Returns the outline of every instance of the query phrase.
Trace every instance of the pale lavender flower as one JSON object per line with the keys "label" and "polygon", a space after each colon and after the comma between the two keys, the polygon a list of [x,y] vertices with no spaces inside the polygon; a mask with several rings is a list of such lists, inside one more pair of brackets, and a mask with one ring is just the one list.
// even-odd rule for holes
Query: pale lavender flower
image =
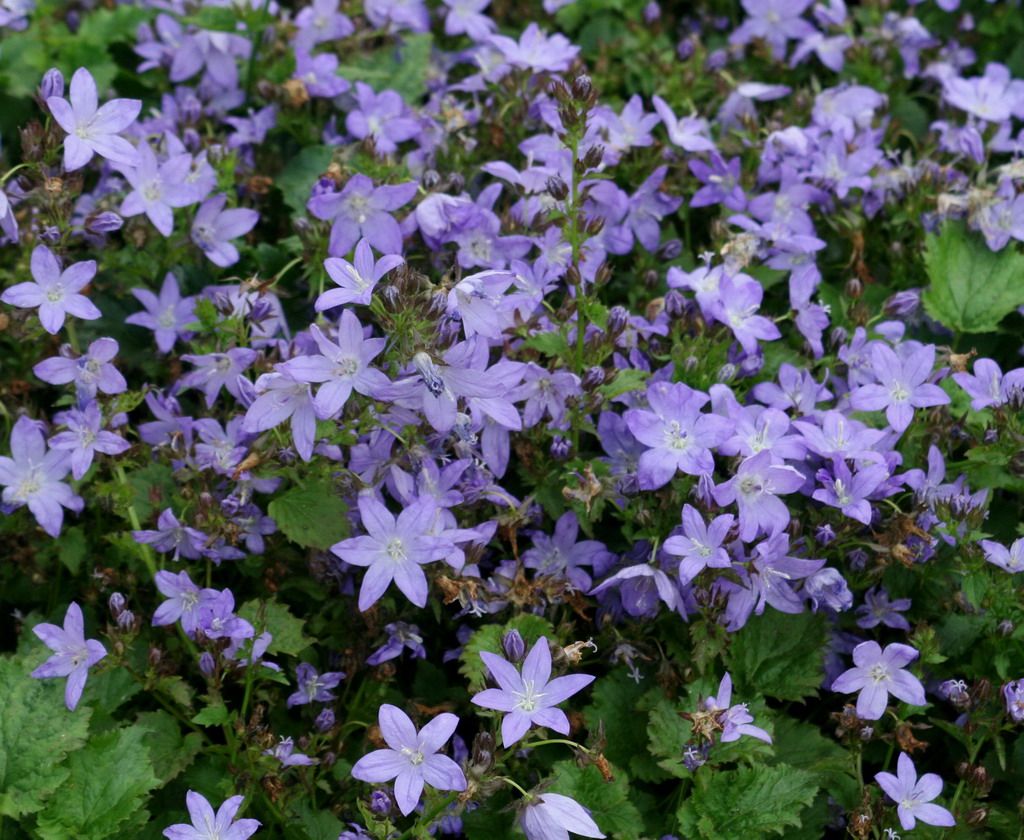
{"label": "pale lavender flower", "polygon": [[872,508],[869,498],[889,477],[889,472],[886,466],[879,464],[869,464],[852,473],[844,458],[834,458],[830,469],[822,469],[817,472],[816,478],[823,486],[815,490],[812,497],[816,500],[833,507],[839,508],[845,515],[866,525],[871,525]]}
{"label": "pale lavender flower", "polygon": [[685,504],[681,514],[683,535],[671,536],[665,540],[663,547],[666,554],[683,558],[679,561],[678,572],[681,582],[688,583],[706,568],[730,568],[731,559],[723,544],[736,519],[732,514],[726,514],[715,517],[710,524],[706,524],[699,511],[689,504]]}
{"label": "pale lavender flower", "polygon": [[764,40],[770,47],[773,57],[778,60],[785,57],[787,41],[791,39],[803,39],[815,34],[816,30],[812,24],[800,17],[811,4],[812,0],[742,0],[741,4],[748,16],[743,22],[730,36],[730,43],[737,45],[745,45],[756,39]]}
{"label": "pale lavender flower", "polygon": [[130,448],[130,444],[119,435],[102,429],[102,418],[99,406],[96,402],[90,402],[82,410],[74,409],[57,416],[59,420],[67,427],[67,431],[58,433],[50,439],[50,445],[53,449],[69,451],[73,478],[79,480],[85,475],[92,463],[96,452],[112,455],[120,454]]}
{"label": "pale lavender flower", "polygon": [[596,566],[600,574],[614,562],[615,557],[601,542],[593,540],[578,541],[579,531],[579,522],[575,513],[570,510],[560,516],[551,535],[541,532],[532,533],[533,546],[522,554],[521,558],[525,568],[534,569],[542,574],[564,577],[578,589],[585,590],[591,587],[591,578],[580,566]]}
{"label": "pale lavender flower", "polygon": [[871,629],[881,623],[888,627],[909,632],[911,628],[909,622],[899,613],[910,608],[911,604],[911,599],[906,598],[890,601],[888,593],[883,587],[873,587],[864,594],[864,604],[857,608],[857,625],[864,629]]}
{"label": "pale lavender flower", "polygon": [[224,209],[227,199],[226,194],[220,193],[204,201],[197,210],[191,229],[191,239],[215,265],[223,267],[231,266],[239,260],[239,251],[230,241],[246,234],[254,227],[259,219],[259,212],[246,208]]}
{"label": "pale lavender flower", "polygon": [[423,645],[423,638],[418,626],[399,621],[388,624],[384,628],[389,633],[387,642],[368,657],[366,661],[368,665],[375,666],[398,657],[407,648],[414,657],[422,659],[426,657],[426,651]]}
{"label": "pale lavender flower", "polygon": [[639,458],[637,473],[641,489],[657,489],[668,483],[678,471],[697,476],[709,474],[715,470],[712,450],[729,436],[731,425],[725,418],[712,414],[703,413],[701,409],[710,401],[709,396],[682,383],[655,382],[647,390],[647,400],[651,410],[631,409],[625,412],[624,418],[629,429],[639,442],[649,448]]}
{"label": "pale lavender flower", "polygon": [[447,712],[439,714],[418,731],[409,717],[398,707],[386,703],[381,705],[378,715],[380,733],[389,747],[368,754],[357,761],[351,772],[353,778],[370,783],[379,783],[395,779],[395,799],[402,814],[407,815],[413,811],[418,803],[425,784],[442,791],[461,791],[466,789],[467,781],[461,768],[450,758],[438,752],[456,730],[460,718]]}
{"label": "pale lavender flower", "polygon": [[549,792],[533,796],[528,800],[519,817],[520,824],[528,840],[569,840],[569,833],[590,838],[601,838],[605,837],[586,809],[573,799],[563,795]]}
{"label": "pale lavender flower", "polygon": [[162,553],[173,552],[171,559],[176,561],[181,557],[192,560],[198,559],[203,556],[207,539],[205,534],[194,528],[181,524],[171,509],[167,508],[158,516],[157,529],[132,531],[132,535],[136,542],[153,546],[155,550]]}
{"label": "pale lavender flower", "polygon": [[652,563],[641,563],[624,567],[590,591],[590,595],[597,595],[613,586],[619,587],[619,596],[623,609],[631,616],[639,618],[653,616],[657,613],[659,601],[664,603],[670,610],[677,610],[681,605],[680,594],[673,580],[663,571]]}
{"label": "pale lavender flower", "polygon": [[780,338],[781,334],[778,328],[772,320],[764,316],[756,314],[763,298],[764,288],[755,280],[742,274],[731,276],[727,274],[720,279],[718,299],[711,307],[710,314],[732,331],[735,338],[747,353],[754,353],[758,351],[759,341],[770,341]]}
{"label": "pale lavender flower", "polygon": [[923,686],[917,678],[903,668],[918,657],[918,651],[910,646],[897,643],[887,645],[884,650],[875,641],[868,641],[857,645],[853,652],[854,667],[841,674],[831,685],[831,691],[842,693],[859,692],[856,705],[857,713],[862,719],[877,720],[884,714],[890,692],[899,699],[912,705],[923,706],[926,700]]}
{"label": "pale lavender flower", "polygon": [[358,502],[361,520],[366,535],[343,540],[331,547],[331,551],[347,563],[367,568],[360,590],[358,606],[363,612],[378,601],[392,582],[417,607],[425,606],[428,594],[428,583],[422,565],[445,557],[452,548],[450,540],[432,535],[437,509],[431,500],[423,500],[404,508],[396,519],[384,505],[369,495],[360,495]]}
{"label": "pale lavender flower", "polygon": [[224,801],[215,814],[209,801],[199,793],[189,790],[186,796],[186,802],[192,824],[175,824],[163,830],[163,836],[171,840],[248,840],[259,828],[261,824],[258,820],[246,818],[235,821],[235,817],[244,801],[244,796],[233,796]]}
{"label": "pale lavender flower", "polygon": [[158,350],[162,353],[168,353],[179,338],[187,338],[190,334],[185,328],[195,321],[195,297],[181,297],[177,279],[173,273],[169,272],[165,276],[158,298],[151,290],[140,288],[133,288],[130,293],[145,307],[145,311],[130,315],[124,322],[154,331]]}
{"label": "pale lavender flower", "polygon": [[351,177],[340,192],[319,193],[310,199],[306,207],[314,217],[333,222],[330,236],[329,253],[333,256],[342,256],[350,252],[361,237],[365,237],[372,247],[383,254],[400,254],[403,249],[403,235],[398,223],[391,214],[414,198],[418,188],[415,182],[375,187],[371,179],[364,175],[358,174]]}
{"label": "pale lavender flower", "polygon": [[115,164],[135,166],[138,154],[134,146],[118,134],[133,123],[141,110],[142,101],[133,99],[114,99],[99,107],[97,87],[91,73],[84,67],[75,71],[70,84],[70,102],[61,97],[52,96],[47,99],[47,106],[56,121],[67,134],[64,141],[64,168],[69,172],[84,167],[96,153]]}
{"label": "pale lavender flower", "polygon": [[132,189],[121,204],[120,213],[127,218],[144,213],[158,231],[165,237],[169,237],[173,229],[173,209],[186,206],[194,202],[190,193],[184,186],[184,182],[191,169],[192,160],[190,154],[177,154],[160,163],[147,142],[138,147],[136,166],[122,166],[121,170]]}
{"label": "pale lavender flower", "polygon": [[316,417],[311,390],[308,383],[297,379],[279,364],[274,372],[261,375],[257,380],[254,387],[258,396],[249,407],[245,416],[244,429],[250,432],[260,432],[269,430],[289,420],[296,451],[306,461],[311,459],[316,431]]}
{"label": "pale lavender flower", "polygon": [[943,785],[942,779],[935,773],[927,773],[919,779],[913,761],[907,753],[901,751],[897,764],[897,775],[886,772],[876,773],[875,779],[884,792],[896,803],[898,817],[903,828],[908,831],[915,828],[917,820],[929,825],[947,827],[955,825],[954,815],[947,809],[931,802],[940,795]]}
{"label": "pale lavender flower", "polygon": [[934,365],[935,353],[934,344],[915,347],[904,346],[907,351],[902,359],[886,344],[878,342],[871,346],[872,370],[879,383],[862,385],[850,393],[850,404],[855,410],[873,411],[885,409],[887,418],[894,431],[903,432],[910,424],[915,409],[947,404],[951,399],[939,386],[927,383]]}
{"label": "pale lavender flower", "polygon": [[1020,118],[1024,112],[1024,81],[1014,79],[1006,65],[993,62],[986,65],[984,76],[964,78],[953,72],[943,80],[944,97],[949,104],[985,122],[998,123],[1006,122],[1013,116]]}
{"label": "pale lavender flower", "polygon": [[302,663],[297,666],[296,671],[297,690],[288,697],[286,704],[289,709],[297,705],[306,705],[314,702],[325,703],[334,700],[335,696],[330,690],[336,687],[345,676],[344,672],[327,672],[320,675],[313,666],[307,663]]}
{"label": "pale lavender flower", "polygon": [[316,300],[315,309],[320,312],[342,305],[355,303],[365,305],[370,304],[375,286],[384,276],[405,262],[404,258],[396,254],[385,254],[375,261],[370,243],[366,238],[361,238],[356,246],[353,262],[337,257],[328,258],[324,262],[324,267],[330,277],[340,288],[332,289],[322,293]]}
{"label": "pale lavender flower", "polygon": [[1003,686],[1001,693],[1004,699],[1006,706],[1007,714],[1014,723],[1024,723],[1024,679],[1018,679],[1010,682]]}
{"label": "pale lavender flower", "polygon": [[448,294],[448,311],[458,313],[466,337],[470,338],[478,334],[490,339],[499,339],[513,320],[512,313],[506,305],[505,293],[515,280],[515,276],[510,272],[501,270],[490,270],[463,277]]}
{"label": "pale lavender flower", "polygon": [[202,355],[187,354],[182,356],[182,360],[195,365],[197,369],[183,376],[180,382],[182,388],[196,388],[203,391],[207,407],[213,407],[222,387],[226,387],[232,396],[239,400],[241,394],[238,381],[239,377],[256,359],[258,355],[252,348],[234,347],[223,353],[214,353]]}
{"label": "pale lavender flower", "polygon": [[92,400],[97,393],[116,394],[124,392],[128,383],[112,363],[120,347],[114,339],[105,337],[92,342],[84,355],[74,358],[70,357],[70,346],[61,346],[62,355],[48,358],[34,366],[33,371],[45,383],[60,385],[74,382],[79,398]]}
{"label": "pale lavender flower", "polygon": [[342,314],[337,330],[337,343],[332,342],[316,325],[311,326],[310,332],[320,351],[319,355],[296,356],[281,366],[297,380],[312,383],[321,383],[314,399],[314,407],[319,418],[328,420],[341,412],[353,391],[372,398],[379,398],[392,383],[379,369],[370,367],[370,362],[383,351],[387,340],[383,338],[364,338],[362,325],[351,310],[345,309]]}
{"label": "pale lavender flower", "polygon": [[354,32],[354,27],[350,19],[339,11],[339,0],[314,0],[311,4],[300,10],[295,17],[295,23],[298,28],[294,43],[297,50],[310,50],[317,44],[335,40],[346,37]]}
{"label": "pale lavender flower", "polygon": [[482,41],[495,29],[496,23],[481,12],[490,5],[491,0],[442,0],[446,8],[445,25],[445,34],[452,35],[466,34],[475,41]]}
{"label": "pale lavender flower", "polygon": [[155,576],[155,583],[159,592],[167,598],[154,612],[152,622],[153,626],[166,626],[180,620],[183,631],[193,639],[199,626],[199,610],[204,602],[217,597],[217,590],[202,588],[193,583],[187,572],[183,571],[176,574],[168,571],[159,571]]}
{"label": "pale lavender flower", "polygon": [[339,62],[337,56],[331,53],[321,53],[313,56],[301,49],[296,49],[296,70],[293,77],[300,80],[309,94],[314,97],[333,98],[349,90],[350,86],[349,82],[337,73]]}
{"label": "pale lavender flower", "polygon": [[653,104],[667,131],[671,142],[688,152],[715,151],[715,143],[707,136],[709,129],[707,120],[694,116],[677,118],[672,109],[665,101],[658,96],[653,96]]}
{"label": "pale lavender flower", "polygon": [[294,740],[290,737],[282,737],[274,748],[263,751],[263,755],[271,756],[281,762],[282,767],[303,766],[309,766],[317,764],[318,760],[312,758],[304,754],[294,752]]}
{"label": "pale lavender flower", "polygon": [[4,485],[2,496],[4,513],[26,505],[44,531],[54,537],[59,536],[63,522],[63,507],[78,513],[84,508],[84,502],[63,481],[70,469],[70,454],[60,449],[47,449],[43,434],[38,423],[23,415],[14,423],[10,439],[11,457],[0,456],[0,484]]}
{"label": "pale lavender flower", "polygon": [[57,334],[63,325],[66,318],[69,314],[87,321],[100,318],[102,313],[88,298],[79,293],[95,276],[97,268],[96,262],[91,260],[74,263],[63,270],[56,256],[44,245],[37,245],[31,254],[30,269],[34,280],[17,284],[5,290],[0,300],[11,305],[21,308],[38,308],[38,316],[44,329],[51,334]]}
{"label": "pale lavender flower", "polygon": [[507,396],[513,402],[526,401],[522,411],[522,424],[525,429],[536,425],[546,414],[555,428],[562,428],[565,420],[568,398],[578,396],[582,393],[580,379],[576,374],[560,369],[553,372],[530,361],[523,372],[523,382]]}
{"label": "pale lavender flower", "polygon": [[506,659],[485,651],[479,655],[500,688],[485,689],[471,698],[475,705],[505,713],[501,725],[503,745],[508,748],[521,739],[533,725],[543,726],[562,734],[568,734],[570,730],[569,720],[557,705],[583,689],[595,679],[592,675],[572,674],[551,679],[551,655],[547,639],[542,637],[534,644],[523,663],[521,673]]}
{"label": "pale lavender flower", "polygon": [[346,128],[351,135],[358,139],[371,138],[376,151],[383,155],[390,155],[397,151],[398,145],[418,135],[421,129],[420,123],[406,106],[400,94],[393,90],[385,90],[378,94],[368,85],[362,82],[356,82],[355,89],[356,108],[346,116]]}
{"label": "pale lavender flower", "polygon": [[531,22],[521,33],[518,41],[504,35],[491,35],[488,39],[488,43],[500,51],[507,63],[513,67],[531,71],[535,73],[559,73],[568,70],[571,63],[579,52],[579,47],[574,45],[563,35],[557,33],[548,37],[536,23]]}
{"label": "pale lavender flower", "polygon": [[981,358],[974,361],[973,374],[965,372],[954,373],[952,378],[971,398],[971,406],[973,410],[978,411],[991,407],[998,407],[1006,404],[1015,391],[1024,389],[1024,368],[1017,368],[1004,375],[999,365],[993,359]]}
{"label": "pale lavender flower", "polygon": [[985,554],[986,561],[1012,574],[1024,571],[1024,537],[1013,542],[1009,549],[997,542],[988,540],[981,540],[979,543]]}
{"label": "pale lavender flower", "polygon": [[704,700],[702,705],[706,711],[718,713],[718,719],[722,726],[721,742],[726,743],[738,740],[743,735],[753,737],[770,744],[772,740],[771,736],[762,728],[752,725],[754,719],[750,714],[746,703],[731,705],[732,677],[727,671],[720,682],[717,694]]}
{"label": "pale lavender flower", "polygon": [[740,538],[749,542],[759,534],[770,534],[786,527],[790,520],[789,510],[778,496],[796,492],[804,482],[804,476],[791,466],[773,464],[771,452],[765,450],[742,462],[734,477],[713,489],[714,499],[721,505],[736,503],[739,511]]}
{"label": "pale lavender flower", "polygon": [[80,700],[88,674],[88,669],[105,657],[107,652],[99,640],[86,640],[84,633],[84,618],[78,603],[72,602],[68,607],[65,615],[63,628],[47,623],[42,623],[33,627],[33,633],[54,652],[46,661],[31,672],[33,678],[48,678],[67,677],[65,692],[65,702],[68,709],[73,711]]}

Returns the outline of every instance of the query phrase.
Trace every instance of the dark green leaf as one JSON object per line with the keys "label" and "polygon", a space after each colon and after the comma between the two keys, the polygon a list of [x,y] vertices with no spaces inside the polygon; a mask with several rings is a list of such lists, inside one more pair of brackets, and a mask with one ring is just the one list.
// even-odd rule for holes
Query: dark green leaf
{"label": "dark green leaf", "polygon": [[817,693],[823,676],[824,642],[827,635],[824,616],[811,613],[790,615],[769,609],[761,616],[755,616],[736,634],[728,656],[729,669],[740,696],[746,699],[761,695],[787,700],[799,700]]}
{"label": "dark green leaf", "polygon": [[350,525],[347,515],[348,507],[327,482],[311,482],[293,488],[271,501],[268,511],[282,533],[295,543],[305,547],[326,550],[349,534]]}

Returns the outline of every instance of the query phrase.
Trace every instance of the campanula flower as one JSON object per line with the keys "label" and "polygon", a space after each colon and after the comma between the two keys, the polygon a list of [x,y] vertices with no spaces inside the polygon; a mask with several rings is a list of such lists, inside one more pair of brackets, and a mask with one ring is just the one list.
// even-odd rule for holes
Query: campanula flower
{"label": "campanula flower", "polygon": [[907,753],[901,751],[897,764],[897,775],[886,772],[876,773],[875,779],[883,790],[897,805],[897,814],[903,828],[908,831],[914,829],[918,820],[929,825],[947,827],[955,826],[955,819],[950,811],[932,802],[941,792],[944,783],[937,774],[927,773],[919,778],[913,761]]}
{"label": "campanula flower", "polygon": [[63,628],[47,623],[42,623],[33,627],[33,632],[54,652],[47,661],[33,670],[31,676],[35,678],[47,678],[66,677],[65,702],[68,709],[73,711],[79,702],[88,676],[88,669],[105,657],[107,652],[103,645],[95,639],[86,640],[84,633],[84,620],[81,608],[73,601],[68,607],[65,615]]}
{"label": "campanula flower", "polygon": [[896,643],[887,645],[884,650],[874,640],[860,643],[853,651],[854,667],[844,672],[832,683],[831,690],[840,693],[859,692],[856,705],[858,715],[867,720],[879,720],[884,713],[890,693],[899,699],[912,705],[923,706],[926,702],[924,689],[919,680],[903,668],[918,657],[918,651],[907,645]]}
{"label": "campanula flower", "polygon": [[23,282],[6,289],[0,298],[4,302],[20,308],[37,308],[40,322],[48,333],[57,335],[69,314],[87,321],[101,318],[101,311],[87,298],[79,292],[91,282],[97,271],[97,263],[93,260],[78,262],[63,269],[56,256],[44,245],[37,245],[32,252],[30,266],[33,281]]}

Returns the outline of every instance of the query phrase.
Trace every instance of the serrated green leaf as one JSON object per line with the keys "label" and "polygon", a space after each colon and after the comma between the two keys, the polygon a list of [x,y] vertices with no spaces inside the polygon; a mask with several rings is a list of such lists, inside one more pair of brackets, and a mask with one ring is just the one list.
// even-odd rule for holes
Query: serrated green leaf
{"label": "serrated green leaf", "polygon": [[267,651],[272,654],[279,653],[297,655],[314,642],[303,633],[304,621],[294,616],[287,606],[274,600],[264,601],[252,600],[244,604],[238,611],[238,615],[250,622],[256,629],[257,634],[265,631],[270,632],[273,637]]}
{"label": "serrated green leaf", "polygon": [[135,725],[94,736],[84,748],[70,755],[67,764],[69,775],[58,796],[53,797],[38,817],[38,836],[44,840],[67,840],[70,836],[80,840],[102,840],[116,834],[124,822],[139,820],[149,792],[159,785],[146,746],[149,729]]}
{"label": "serrated green leaf", "polygon": [[73,575],[77,575],[88,553],[88,545],[83,528],[78,525],[65,530],[62,534],[57,547],[58,555],[61,562]]}
{"label": "serrated green leaf", "polygon": [[620,369],[612,380],[598,388],[599,393],[607,399],[613,398],[625,393],[643,389],[649,376],[649,372],[639,369]]}
{"label": "serrated green leaf", "polygon": [[310,196],[311,190],[317,180],[328,168],[332,159],[333,149],[327,146],[317,145],[305,147],[291,158],[275,179],[276,186],[281,190],[284,202],[297,211],[303,211]]}
{"label": "serrated green leaf", "polygon": [[479,654],[483,651],[502,654],[501,639],[505,632],[514,629],[518,630],[528,645],[532,645],[541,636],[547,637],[550,641],[554,640],[554,631],[552,625],[544,618],[528,613],[524,613],[512,619],[504,625],[488,625],[477,630],[463,648],[460,658],[459,672],[467,679],[469,690],[475,692],[483,689],[486,680],[487,670]]}
{"label": "serrated green leaf", "polygon": [[229,718],[229,713],[227,708],[223,702],[218,701],[205,707],[192,718],[191,722],[201,726],[219,726],[227,722]]}
{"label": "serrated green leaf", "polygon": [[350,524],[347,517],[348,507],[327,482],[311,482],[293,488],[271,501],[268,510],[281,532],[292,541],[302,546],[324,550],[343,539],[349,534]]}
{"label": "serrated green leaf", "polygon": [[532,349],[551,357],[566,357],[569,353],[569,347],[566,339],[561,333],[553,331],[539,333],[529,336],[523,343],[526,348]]}
{"label": "serrated green leaf", "polygon": [[644,749],[639,748],[647,738],[647,717],[639,712],[647,686],[632,679],[623,667],[595,681],[592,691],[592,703],[584,709],[588,731],[595,732],[599,725],[603,725],[606,740],[605,755],[615,765],[628,768],[631,776],[648,781],[658,781],[664,779],[666,774]]}
{"label": "serrated green leaf", "polygon": [[741,695],[747,698],[762,695],[787,700],[798,700],[816,694],[822,680],[826,630],[824,616],[811,613],[791,615],[768,609],[762,616],[753,616],[735,636],[727,657],[730,672]]}
{"label": "serrated green leaf", "polygon": [[800,827],[801,812],[815,800],[818,789],[812,773],[781,765],[745,767],[732,771],[699,773],[694,787],[677,812],[679,827],[687,837],[705,840],[733,840],[740,837],[751,839],[774,834],[783,835],[787,827]]}
{"label": "serrated green leaf", "polygon": [[572,761],[565,760],[556,763],[552,768],[553,780],[551,791],[572,797],[586,807],[595,821],[606,835],[624,840],[636,840],[642,831],[643,821],[639,811],[629,798],[629,782],[625,772],[611,766],[612,781],[607,781],[597,767],[591,764],[581,768]]}
{"label": "serrated green leaf", "polygon": [[379,92],[386,89],[396,90],[409,104],[414,104],[425,95],[432,45],[432,36],[428,33],[405,35],[399,44],[361,55],[359,64],[339,66],[337,73],[352,81],[363,81]]}
{"label": "serrated green leaf", "polygon": [[147,730],[146,744],[154,770],[158,777],[161,786],[170,781],[191,764],[203,746],[203,736],[196,732],[190,732],[183,736],[178,722],[168,713],[162,710],[142,713],[136,718],[136,725]]}
{"label": "serrated green leaf", "polygon": [[824,736],[816,726],[795,720],[787,716],[780,716],[774,721],[773,734],[774,756],[775,762],[811,773],[819,787],[827,791],[830,796],[848,808],[854,807],[859,793],[859,785],[853,770],[851,754],[835,741]]}
{"label": "serrated green leaf", "polygon": [[992,252],[978,234],[968,233],[962,223],[946,223],[938,235],[929,235],[926,241],[925,262],[930,283],[922,298],[928,314],[944,325],[959,332],[977,333],[995,330],[1005,316],[1024,303],[1024,257],[1013,244],[998,252]]}
{"label": "serrated green leaf", "polygon": [[86,706],[81,706],[74,712],[67,711],[63,702],[64,680],[39,680],[28,676],[32,666],[22,658],[0,657],[0,821],[4,816],[15,817],[39,811],[50,795],[64,784],[70,772],[61,764],[66,755],[82,747],[85,742],[91,710]]}
{"label": "serrated green leaf", "polygon": [[336,840],[345,828],[344,824],[335,815],[328,811],[316,811],[307,803],[299,801],[295,808],[297,815],[297,824],[288,826],[287,836],[296,840]]}

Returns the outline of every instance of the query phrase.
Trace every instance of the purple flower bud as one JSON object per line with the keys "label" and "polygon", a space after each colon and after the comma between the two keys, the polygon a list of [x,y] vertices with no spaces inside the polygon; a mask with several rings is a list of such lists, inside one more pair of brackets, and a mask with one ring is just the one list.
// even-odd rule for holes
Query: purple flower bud
{"label": "purple flower bud", "polygon": [[668,291],[664,297],[664,306],[666,314],[671,318],[675,320],[680,318],[686,313],[686,301],[684,297],[678,290],[673,289]]}
{"label": "purple flower bud", "polygon": [[582,381],[582,386],[584,390],[591,391],[603,384],[605,379],[605,371],[599,366],[591,366],[584,374]]}
{"label": "purple flower bud", "polygon": [[827,523],[826,524],[818,526],[815,532],[815,541],[820,545],[827,545],[836,539],[836,535],[832,525]]}
{"label": "purple flower bud", "polygon": [[131,629],[135,621],[135,616],[131,610],[123,609],[116,617],[119,628],[123,630],[127,630]]}
{"label": "purple flower bud", "polygon": [[705,743],[698,745],[689,744],[684,747],[683,754],[683,763],[686,768],[692,772],[696,770],[707,762],[710,752],[710,743]]}
{"label": "purple flower bud", "polygon": [[212,676],[215,670],[216,665],[214,657],[210,652],[207,651],[202,653],[199,659],[199,667],[202,674],[208,678]]}
{"label": "purple flower bud", "polygon": [[1014,723],[1024,723],[1024,679],[1019,679],[1010,682],[1003,687],[1002,692],[1008,715]]}
{"label": "purple flower bud", "polygon": [[867,564],[868,560],[868,556],[867,552],[859,548],[855,548],[849,552],[848,557],[851,568],[855,571],[863,571]]}
{"label": "purple flower bud", "polygon": [[550,448],[550,453],[552,458],[558,461],[563,461],[568,459],[572,450],[571,442],[567,439],[557,434],[553,439]]}
{"label": "purple flower bud", "polygon": [[607,325],[608,331],[614,334],[621,333],[628,324],[629,314],[628,310],[624,306],[616,305],[610,309],[607,319]]}
{"label": "purple flower bud", "polygon": [[391,811],[392,803],[388,794],[381,790],[375,790],[371,795],[369,809],[374,813],[382,816],[387,814]]}
{"label": "purple flower bud", "polygon": [[505,658],[514,663],[520,662],[526,654],[526,646],[525,641],[518,630],[512,629],[504,634],[502,638],[502,646]]}
{"label": "purple flower bud", "polygon": [[920,289],[911,289],[896,293],[886,300],[884,307],[885,314],[891,317],[911,317],[919,310],[921,298]]}
{"label": "purple flower bud", "polygon": [[844,611],[850,609],[853,603],[853,596],[841,574],[834,568],[826,567],[816,572],[805,580],[804,591],[811,598],[814,608],[824,607],[832,611]]}
{"label": "purple flower bud", "polygon": [[644,7],[643,16],[646,23],[651,24],[658,20],[661,15],[661,9],[658,3],[653,0]]}
{"label": "purple flower bud", "polygon": [[121,216],[112,211],[103,211],[87,218],[85,223],[85,227],[90,233],[99,234],[103,234],[120,230],[123,225],[123,220]]}
{"label": "purple flower bud", "polygon": [[658,253],[661,259],[668,260],[676,259],[682,252],[683,248],[682,242],[678,239],[673,238],[666,241],[660,248]]}
{"label": "purple flower bud", "polygon": [[694,41],[690,38],[685,38],[678,43],[676,50],[678,58],[682,61],[685,61],[692,57],[695,51],[695,46]]}
{"label": "purple flower bud", "polygon": [[50,97],[63,97],[65,87],[64,78],[61,72],[56,68],[51,68],[44,74],[39,87],[39,95],[44,103]]}
{"label": "purple flower bud", "polygon": [[61,237],[61,232],[59,227],[50,225],[44,228],[40,233],[40,239],[46,242],[55,243],[60,241]]}
{"label": "purple flower bud", "polygon": [[318,731],[322,733],[326,732],[334,727],[336,720],[334,712],[329,708],[324,708],[317,716],[315,720],[315,725]]}
{"label": "purple flower bud", "polygon": [[124,611],[126,603],[126,599],[124,595],[118,592],[114,592],[108,599],[108,606],[112,615],[115,619]]}
{"label": "purple flower bud", "polygon": [[736,366],[730,363],[725,363],[719,370],[716,376],[716,381],[723,384],[735,379],[737,372]]}

